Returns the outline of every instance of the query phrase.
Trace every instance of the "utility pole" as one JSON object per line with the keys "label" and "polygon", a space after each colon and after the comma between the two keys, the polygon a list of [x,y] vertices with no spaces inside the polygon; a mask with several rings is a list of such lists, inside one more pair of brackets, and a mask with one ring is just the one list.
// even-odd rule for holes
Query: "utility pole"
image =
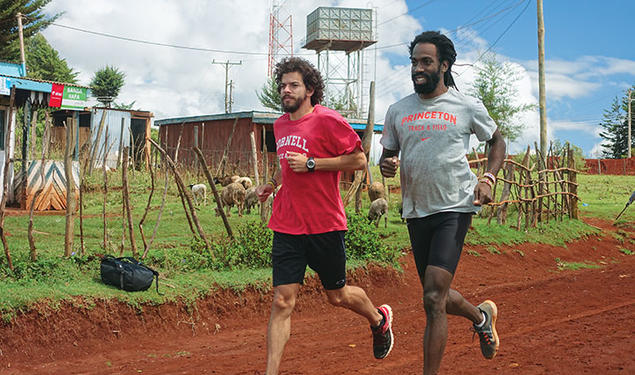
{"label": "utility pole", "polygon": [[545,57],[544,52],[544,34],[545,32],[543,14],[543,4],[542,0],[537,0],[538,44],[539,81],[539,100],[540,122],[540,152],[542,153],[542,157],[546,160],[547,156],[546,154],[547,150],[547,129],[546,108],[545,85],[545,74],[544,61]]}
{"label": "utility pole", "polygon": [[232,110],[233,98],[233,89],[234,85],[233,84],[233,80],[230,80],[229,85],[229,98],[228,105],[229,111],[231,114]]}
{"label": "utility pole", "polygon": [[632,136],[632,108],[631,110],[633,98],[632,97],[632,89],[628,89],[628,126],[627,147],[627,157],[630,159],[632,156],[631,148],[632,148],[631,140]]}
{"label": "utility pole", "polygon": [[231,110],[231,105],[229,104],[228,89],[230,84],[228,76],[228,72],[230,67],[230,65],[242,65],[242,59],[238,62],[231,62],[228,60],[225,62],[217,62],[213,59],[212,64],[226,65],[225,66],[225,113],[229,113]]}
{"label": "utility pole", "polygon": [[19,41],[20,45],[21,63],[24,76],[26,76],[26,64],[24,46],[23,32],[22,19],[22,15],[19,11],[16,15],[18,26]]}

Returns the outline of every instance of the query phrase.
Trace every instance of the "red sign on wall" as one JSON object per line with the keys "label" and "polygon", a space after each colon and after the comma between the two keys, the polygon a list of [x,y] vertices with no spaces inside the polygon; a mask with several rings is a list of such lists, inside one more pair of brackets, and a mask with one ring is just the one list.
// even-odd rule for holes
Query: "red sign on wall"
{"label": "red sign on wall", "polygon": [[60,84],[53,83],[52,85],[52,89],[49,102],[49,107],[53,107],[57,108],[61,107],[63,95],[64,85]]}

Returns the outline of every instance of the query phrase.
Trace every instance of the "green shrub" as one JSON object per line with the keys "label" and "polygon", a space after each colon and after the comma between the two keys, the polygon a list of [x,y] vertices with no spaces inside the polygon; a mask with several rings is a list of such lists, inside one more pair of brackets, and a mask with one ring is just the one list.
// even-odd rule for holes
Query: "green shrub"
{"label": "green shrub", "polygon": [[399,256],[399,249],[390,249],[382,242],[376,229],[365,216],[354,214],[348,214],[348,231],[345,238],[347,257],[349,259],[367,260],[379,262],[395,263]]}

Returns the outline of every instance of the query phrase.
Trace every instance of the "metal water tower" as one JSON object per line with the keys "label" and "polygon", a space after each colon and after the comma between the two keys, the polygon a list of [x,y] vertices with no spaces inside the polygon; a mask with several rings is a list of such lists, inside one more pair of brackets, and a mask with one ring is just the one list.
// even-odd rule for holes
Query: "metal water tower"
{"label": "metal water tower", "polygon": [[375,43],[375,28],[372,9],[328,7],[319,7],[307,16],[307,31],[306,42],[303,48],[314,50],[318,55],[318,68],[322,74],[325,81],[325,104],[334,107],[333,99],[345,107],[338,110],[345,115],[360,118],[365,111],[364,75],[368,73],[364,61],[364,49]]}

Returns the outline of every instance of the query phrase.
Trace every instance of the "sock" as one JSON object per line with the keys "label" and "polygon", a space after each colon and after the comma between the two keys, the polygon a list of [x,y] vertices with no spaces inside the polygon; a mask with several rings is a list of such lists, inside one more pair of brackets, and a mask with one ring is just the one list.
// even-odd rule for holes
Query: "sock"
{"label": "sock", "polygon": [[381,321],[380,321],[379,325],[378,325],[372,328],[378,328],[383,327],[384,323],[385,325],[386,318],[382,312],[380,311],[382,310],[378,310],[378,311],[382,317]]}
{"label": "sock", "polygon": [[482,311],[481,311],[483,318],[482,322],[479,324],[475,324],[475,327],[479,328],[483,327],[483,326],[485,323],[487,319],[486,318],[486,314]]}

